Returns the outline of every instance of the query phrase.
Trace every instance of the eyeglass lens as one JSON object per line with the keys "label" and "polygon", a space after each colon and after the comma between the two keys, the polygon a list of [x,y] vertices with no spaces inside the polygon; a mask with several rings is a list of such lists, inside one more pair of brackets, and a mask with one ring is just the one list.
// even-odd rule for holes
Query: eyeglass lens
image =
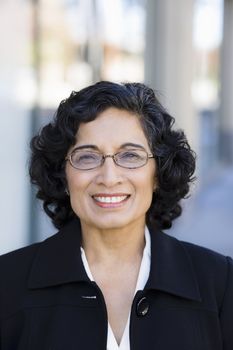
{"label": "eyeglass lens", "polygon": [[83,150],[75,150],[71,155],[71,162],[74,167],[78,169],[84,169],[82,170],[92,169],[101,165],[107,157],[112,157],[115,163],[120,166],[127,168],[133,168],[140,167],[146,164],[148,159],[148,155],[146,151],[140,150],[127,150],[119,152],[114,155],[105,155],[105,156],[98,152],[89,151]]}

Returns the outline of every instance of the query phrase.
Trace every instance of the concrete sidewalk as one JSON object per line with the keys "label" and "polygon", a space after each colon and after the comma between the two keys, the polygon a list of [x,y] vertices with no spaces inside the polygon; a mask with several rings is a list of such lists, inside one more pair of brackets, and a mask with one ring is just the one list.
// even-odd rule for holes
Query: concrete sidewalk
{"label": "concrete sidewalk", "polygon": [[198,244],[209,248],[219,252],[233,257],[233,167],[222,169],[218,174],[215,179],[213,179],[206,185],[201,187],[192,199],[190,198],[184,201],[184,208],[183,215],[174,222],[174,227],[166,232],[180,239]]}

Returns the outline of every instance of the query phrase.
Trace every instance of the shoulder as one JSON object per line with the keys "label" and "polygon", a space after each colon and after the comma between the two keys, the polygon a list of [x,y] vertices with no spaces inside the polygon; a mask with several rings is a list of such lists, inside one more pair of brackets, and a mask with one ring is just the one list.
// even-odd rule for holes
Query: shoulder
{"label": "shoulder", "polygon": [[49,247],[54,245],[58,238],[58,232],[42,241],[37,243],[32,244],[16,250],[7,253],[0,256],[0,278],[5,280],[9,278],[11,281],[14,277],[20,279],[21,279],[28,274],[32,263],[39,250],[44,247]]}
{"label": "shoulder", "polygon": [[200,273],[206,273],[217,272],[217,271],[221,272],[226,270],[229,267],[227,266],[232,264],[232,258],[225,256],[222,254],[208,248],[192,243],[186,241],[180,240],[174,237],[163,232],[160,232],[160,236],[163,236],[163,241],[165,242],[164,246],[171,248],[170,251],[180,252],[182,251],[184,255],[190,260],[195,270]]}
{"label": "shoulder", "polygon": [[[203,246],[202,246],[192,243],[186,241],[178,240],[180,243],[189,254],[194,258],[200,260],[204,260],[207,262],[209,261],[218,263],[223,262],[226,258],[226,256],[218,252]],[[172,238],[175,239],[177,238]]]}
{"label": "shoulder", "polygon": [[183,247],[190,259],[193,269],[198,280],[199,287],[202,291],[202,295],[205,296],[208,291],[215,291],[215,295],[217,303],[220,308],[226,295],[226,291],[229,289],[233,290],[233,261],[231,257],[225,256],[217,252],[207,248],[194,244],[182,241],[180,243]]}
{"label": "shoulder", "polygon": [[[210,304],[212,309],[219,310],[221,306],[227,289],[233,289],[233,263],[232,259],[210,249],[191,243],[180,240],[163,232],[154,232],[156,235],[151,235],[152,241],[152,255],[160,256],[157,259],[157,270],[158,268],[158,264],[161,260],[160,268],[168,274],[174,279],[174,285],[182,286],[187,289],[191,283],[196,286],[199,291],[199,294],[204,303],[208,308]],[[157,236],[157,238],[152,238]]]}
{"label": "shoulder", "polygon": [[28,245],[24,247],[9,252],[2,255],[0,255],[0,274],[5,272],[5,275],[9,270],[9,272],[13,272],[15,268],[16,267],[17,267],[17,271],[21,270],[25,271],[26,266],[30,265],[34,257],[37,253],[42,247],[53,246],[57,240],[59,236],[59,231],[54,234],[50,236],[42,241]]}
{"label": "shoulder", "polygon": [[0,281],[1,279],[0,293],[7,295],[14,292],[12,291],[18,288],[20,289],[23,288],[26,283],[31,268],[32,262],[41,244],[42,243],[36,243],[29,246],[22,248],[16,250],[5,254],[0,256]]}
{"label": "shoulder", "polygon": [[36,252],[41,244],[42,243],[34,243],[34,244],[18,249],[2,255],[0,257],[0,273],[2,276],[2,273],[6,274],[11,272],[15,272],[15,267],[18,272],[21,267],[23,268],[23,269],[30,263]]}
{"label": "shoulder", "polygon": [[229,267],[227,266],[232,264],[232,258],[230,257],[225,256],[222,254],[210,249],[206,247],[200,246],[199,245],[183,241],[179,241],[180,243],[183,247],[186,252],[190,257],[194,266],[199,269],[200,268],[201,268],[199,271],[204,273],[206,270],[206,272],[217,271],[221,272],[228,268]]}
{"label": "shoulder", "polygon": [[218,313],[223,337],[227,343],[232,345],[228,348],[232,348],[233,340],[233,333],[232,329],[233,321],[233,260],[231,257],[225,256],[209,249],[185,242],[181,242],[181,243],[190,255],[195,272],[198,277],[199,288],[200,288],[204,301],[207,307],[214,302],[218,309]]}
{"label": "shoulder", "polygon": [[[56,267],[56,263],[59,263],[59,266],[63,264],[61,260],[61,255],[64,258],[69,258],[71,250],[76,255],[76,248],[79,243],[79,235],[77,234],[79,229],[79,222],[74,220],[63,227],[56,233],[46,239],[45,240],[11,252],[0,256],[0,280],[4,282],[8,286],[19,285],[23,283],[26,284],[32,268],[36,261],[40,269],[36,272],[40,274],[47,272],[51,265]],[[0,293],[3,288],[3,283],[0,283]]]}
{"label": "shoulder", "polygon": [[46,241],[52,240],[53,237],[57,235],[52,236],[41,242],[35,243],[19,249],[7,253],[0,256],[0,278],[1,282],[0,287],[0,293],[8,293],[11,289],[11,288],[15,289],[18,285],[20,289],[24,287],[24,284],[26,288],[26,282],[30,273],[31,267],[34,260],[39,250],[42,246],[47,245]]}
{"label": "shoulder", "polygon": [[8,310],[16,310],[25,293],[27,289],[27,283],[28,277],[30,273],[32,262],[37,251],[41,243],[37,243],[32,245],[22,248],[0,256],[0,318],[1,319],[6,315]]}

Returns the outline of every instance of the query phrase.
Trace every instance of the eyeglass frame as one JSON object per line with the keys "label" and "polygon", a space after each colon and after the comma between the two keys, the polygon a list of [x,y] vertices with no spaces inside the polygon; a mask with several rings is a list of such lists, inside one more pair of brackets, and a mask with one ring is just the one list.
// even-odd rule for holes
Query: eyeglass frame
{"label": "eyeglass frame", "polygon": [[[143,151],[146,155],[147,156],[145,164],[135,167],[125,167],[121,165],[118,164],[115,158],[116,155],[125,151],[120,151],[113,154],[103,154],[100,152],[96,151],[92,151],[92,153],[96,153],[102,156],[102,158],[101,162],[98,166],[86,169],[76,168],[72,162],[72,156],[75,152],[79,151],[83,151],[80,149],[75,149],[65,158],[66,162],[68,160],[73,168],[77,170],[83,170],[83,171],[96,169],[104,165],[105,159],[108,158],[112,158],[115,165],[125,169],[137,169],[142,167],[146,165],[147,164],[149,159],[155,158],[153,154],[152,153],[148,153],[145,149],[140,149],[140,151]],[[129,151],[134,151],[137,149],[129,149]]]}

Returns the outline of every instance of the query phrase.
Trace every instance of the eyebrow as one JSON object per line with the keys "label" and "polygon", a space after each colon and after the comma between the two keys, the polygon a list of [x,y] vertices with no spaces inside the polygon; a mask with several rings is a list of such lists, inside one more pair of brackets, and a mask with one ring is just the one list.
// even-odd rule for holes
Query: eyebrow
{"label": "eyebrow", "polygon": [[90,144],[85,144],[87,145],[82,145],[75,147],[72,151],[84,149],[90,149],[99,150],[97,146]]}
{"label": "eyebrow", "polygon": [[[72,151],[72,152],[77,150],[86,149],[91,149],[97,151],[99,151],[99,149],[96,145],[90,144],[84,144],[86,145],[82,145],[75,147]],[[145,150],[145,147],[139,144],[128,142],[129,143],[125,143],[120,146],[119,149],[124,148],[130,147],[132,148],[136,148],[140,149]]]}

